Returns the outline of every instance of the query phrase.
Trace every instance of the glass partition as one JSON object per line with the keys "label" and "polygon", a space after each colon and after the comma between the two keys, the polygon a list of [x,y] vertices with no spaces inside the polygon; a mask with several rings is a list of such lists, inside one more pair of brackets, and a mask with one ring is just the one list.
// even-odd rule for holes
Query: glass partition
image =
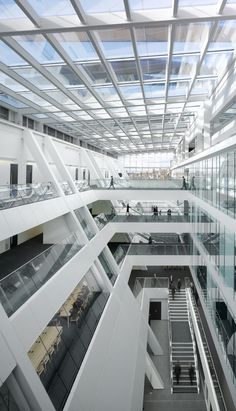
{"label": "glass partition", "polygon": [[29,350],[28,355],[34,367],[51,399],[56,410],[62,410],[78,373],[100,319],[108,299],[109,294],[101,290],[92,274],[87,273],[85,277],[81,280],[37,339]]}
{"label": "glass partition", "polygon": [[236,385],[236,360],[235,362],[236,354],[236,320],[234,316],[230,311],[221,294],[220,290],[208,270],[206,266],[200,266],[191,268],[194,271],[196,280],[201,290],[203,300],[207,311],[210,316],[213,323],[216,336],[219,342],[219,346],[223,353],[222,357],[227,365],[234,385]]}
{"label": "glass partition", "polygon": [[0,281],[0,301],[8,315],[11,315],[22,305],[65,264],[82,248],[80,242],[78,233],[73,233],[61,241],[60,243],[53,245],[43,252],[16,270]]}

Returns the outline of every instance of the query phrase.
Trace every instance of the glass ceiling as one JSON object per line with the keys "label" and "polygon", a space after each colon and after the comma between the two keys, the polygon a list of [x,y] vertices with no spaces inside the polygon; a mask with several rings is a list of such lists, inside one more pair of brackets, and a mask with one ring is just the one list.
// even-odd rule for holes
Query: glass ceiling
{"label": "glass ceiling", "polygon": [[149,151],[173,150],[180,141],[197,113],[209,97],[234,57],[236,42],[236,1],[225,0],[51,0],[0,0],[0,96],[1,104],[71,135],[115,154]]}

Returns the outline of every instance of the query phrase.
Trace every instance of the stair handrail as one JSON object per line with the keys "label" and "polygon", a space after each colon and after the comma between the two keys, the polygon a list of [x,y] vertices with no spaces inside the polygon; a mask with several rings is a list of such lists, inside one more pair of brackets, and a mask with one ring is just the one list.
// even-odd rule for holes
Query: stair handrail
{"label": "stair handrail", "polygon": [[194,308],[191,297],[191,291],[188,287],[188,289],[186,289],[186,294],[188,305],[188,310],[190,315],[192,319],[193,328],[197,343],[200,356],[203,359],[202,364],[204,375],[208,390],[208,398],[210,398],[211,406],[213,411],[220,411],[218,400],[215,389],[212,379],[207,359],[202,341],[202,340]]}
{"label": "stair handrail", "polygon": [[168,315],[169,313],[168,323],[169,339],[170,360],[170,376],[171,390],[171,394],[173,394],[173,366],[172,349],[172,333],[170,317],[170,303],[169,305],[170,300],[168,297]]}
{"label": "stair handrail", "polygon": [[[204,341],[207,347],[211,363],[211,367],[213,368],[214,374],[216,378],[217,385],[219,389],[220,393],[220,397],[222,401],[224,407],[224,411],[228,410],[227,409],[224,398],[220,383],[219,382],[219,381],[215,366],[214,361],[211,354],[211,350],[210,350],[206,335],[201,319],[200,315],[199,315],[197,320],[200,333],[201,334],[202,332],[204,340]],[[206,353],[206,349],[204,347],[204,349]],[[208,363],[209,365],[209,360]]]}
{"label": "stair handrail", "polygon": [[193,345],[194,359],[195,365],[195,369],[197,384],[197,390],[199,395],[200,389],[200,384],[199,371],[197,353],[196,346],[195,337],[193,329],[193,324],[192,319],[190,313],[190,309],[189,305],[188,294],[187,295],[188,288],[185,288],[186,292],[188,312],[189,327]]}

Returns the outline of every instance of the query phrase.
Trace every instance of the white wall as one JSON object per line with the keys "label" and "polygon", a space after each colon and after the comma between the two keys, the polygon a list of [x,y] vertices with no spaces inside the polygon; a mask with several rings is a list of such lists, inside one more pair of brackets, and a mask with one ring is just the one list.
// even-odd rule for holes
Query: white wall
{"label": "white wall", "polygon": [[18,238],[18,245],[42,233],[43,229],[43,227],[42,225],[38,225],[29,230],[25,231],[21,233],[19,233]]}

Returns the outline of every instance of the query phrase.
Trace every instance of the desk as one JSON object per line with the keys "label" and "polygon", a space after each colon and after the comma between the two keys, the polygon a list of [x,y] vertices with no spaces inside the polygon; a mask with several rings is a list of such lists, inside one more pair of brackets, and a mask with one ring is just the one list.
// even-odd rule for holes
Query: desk
{"label": "desk", "polygon": [[62,326],[48,326],[38,338],[33,345],[28,353],[30,359],[34,367],[37,371],[39,370],[42,363],[46,363],[49,357],[49,353],[51,349],[59,339],[62,332]]}

